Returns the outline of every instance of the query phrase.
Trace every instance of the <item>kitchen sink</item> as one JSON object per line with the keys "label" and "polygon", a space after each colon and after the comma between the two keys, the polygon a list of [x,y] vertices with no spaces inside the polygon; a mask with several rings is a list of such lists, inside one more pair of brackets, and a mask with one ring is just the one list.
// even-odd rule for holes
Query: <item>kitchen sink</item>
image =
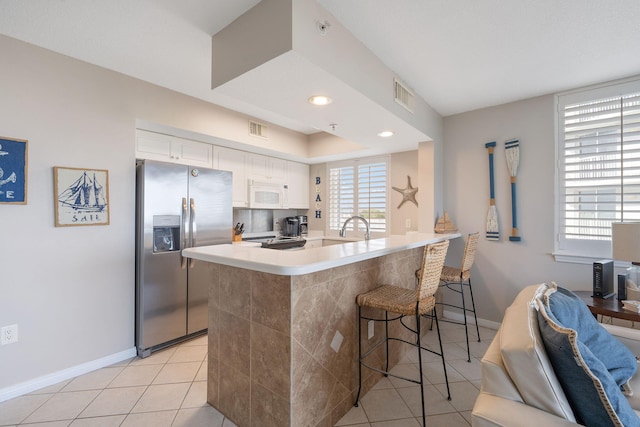
{"label": "kitchen sink", "polygon": [[322,241],[322,246],[328,246],[353,242],[359,241],[361,239],[350,239],[340,238],[342,239],[323,238]]}

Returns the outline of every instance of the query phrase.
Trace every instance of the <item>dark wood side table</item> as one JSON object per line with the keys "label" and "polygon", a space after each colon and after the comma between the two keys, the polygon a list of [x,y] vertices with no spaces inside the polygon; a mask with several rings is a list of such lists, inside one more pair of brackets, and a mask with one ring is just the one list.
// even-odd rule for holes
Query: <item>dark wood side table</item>
{"label": "dark wood side table", "polygon": [[597,317],[598,314],[605,316],[627,320],[640,322],[640,313],[623,309],[621,301],[617,299],[617,294],[607,299],[592,297],[592,291],[574,291],[574,293],[582,299],[588,307],[593,315]]}

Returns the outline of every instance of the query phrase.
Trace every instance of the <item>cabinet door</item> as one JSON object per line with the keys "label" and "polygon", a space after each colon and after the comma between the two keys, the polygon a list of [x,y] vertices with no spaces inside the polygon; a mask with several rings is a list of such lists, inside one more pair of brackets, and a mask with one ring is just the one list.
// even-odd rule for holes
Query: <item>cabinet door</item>
{"label": "cabinet door", "polygon": [[250,178],[260,181],[273,181],[286,183],[288,180],[288,169],[286,160],[271,157],[262,155],[248,153],[249,174]]}
{"label": "cabinet door", "polygon": [[162,161],[170,161],[172,157],[171,146],[171,137],[161,134],[139,130],[136,133],[136,157],[140,159],[148,159]]}
{"label": "cabinet door", "polygon": [[288,183],[289,179],[288,166],[288,161],[281,159],[269,157],[268,163],[269,169],[269,179],[274,181]]}
{"label": "cabinet door", "polygon": [[214,150],[214,168],[222,170],[227,170],[233,172],[233,207],[248,207],[248,183],[246,170],[247,168],[247,153],[243,151],[216,146]]}
{"label": "cabinet door", "polygon": [[208,167],[212,167],[212,155],[213,147],[211,144],[184,139],[167,135],[141,130],[137,130],[136,135],[136,158],[143,159],[148,159],[195,166]]}
{"label": "cabinet door", "polygon": [[289,207],[293,209],[309,209],[310,204],[309,197],[309,165],[295,162],[287,162],[289,179],[288,178],[289,192]]}
{"label": "cabinet door", "polygon": [[177,162],[194,166],[208,167],[208,168],[212,167],[212,159],[213,147],[211,144],[182,139],[174,138],[172,142],[172,149],[173,159]]}
{"label": "cabinet door", "polygon": [[256,180],[263,181],[267,181],[269,174],[268,157],[262,155],[248,153],[248,169],[249,177]]}

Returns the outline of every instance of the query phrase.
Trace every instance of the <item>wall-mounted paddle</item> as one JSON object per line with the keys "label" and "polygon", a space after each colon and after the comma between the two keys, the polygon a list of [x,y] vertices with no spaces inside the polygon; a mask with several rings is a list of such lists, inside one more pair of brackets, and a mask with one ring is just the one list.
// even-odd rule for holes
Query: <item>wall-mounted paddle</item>
{"label": "wall-mounted paddle", "polygon": [[494,147],[496,146],[496,142],[489,142],[484,145],[488,149],[489,157],[490,185],[490,204],[486,221],[486,238],[489,240],[499,240],[499,226],[498,222],[497,209],[495,205],[494,180],[494,169],[493,165]]}
{"label": "wall-mounted paddle", "polygon": [[520,241],[521,237],[518,234],[516,203],[516,177],[519,164],[519,140],[513,139],[505,142],[505,154],[508,168],[510,173],[511,179],[512,216],[512,234],[509,238],[510,241]]}

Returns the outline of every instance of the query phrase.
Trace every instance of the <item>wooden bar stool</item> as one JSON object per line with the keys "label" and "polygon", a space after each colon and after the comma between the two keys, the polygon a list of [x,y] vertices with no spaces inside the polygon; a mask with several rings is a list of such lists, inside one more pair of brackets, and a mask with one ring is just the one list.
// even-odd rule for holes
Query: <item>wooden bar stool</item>
{"label": "wooden bar stool", "polygon": [[[446,288],[461,295],[461,305],[441,303],[438,304],[458,309],[462,311],[463,319],[462,323],[443,319],[443,321],[460,324],[464,324],[465,330],[467,348],[468,362],[470,361],[469,335],[468,330],[467,313],[472,311],[474,318],[478,340],[481,341],[470,278],[471,274],[471,268],[474,262],[475,255],[480,234],[478,233],[472,233],[467,236],[461,267],[450,267],[445,265],[442,270],[440,279],[441,283],[440,288]],[[472,305],[470,309],[466,307],[464,292],[464,287],[468,287]]]}
{"label": "wooden bar stool", "polygon": [[[422,349],[441,356],[447,388],[448,400],[451,400],[448,380],[435,307],[435,297],[449,244],[448,240],[439,243],[427,245],[424,250],[417,289],[411,289],[390,285],[383,285],[373,290],[356,297],[358,321],[359,386],[355,406],[358,406],[362,383],[362,365],[378,372],[418,384],[421,390],[423,425],[426,426],[423,382]],[[389,341],[399,341],[414,346],[418,349],[419,369],[419,379],[417,380],[389,373]],[[385,323],[385,337],[370,348],[366,353],[362,354],[361,336],[362,322],[371,320]],[[421,346],[421,335],[420,320],[423,315],[431,316],[435,321],[440,347],[440,353]],[[396,337],[389,337],[388,324],[398,319],[401,325],[415,334],[415,342]],[[385,344],[386,358],[384,371],[366,363],[365,359],[370,355],[382,344]],[[368,307],[384,311],[384,318],[372,318],[363,316],[361,311],[362,307]],[[415,327],[405,323],[405,318],[410,316],[415,319]],[[389,319],[389,312],[398,315]]]}

